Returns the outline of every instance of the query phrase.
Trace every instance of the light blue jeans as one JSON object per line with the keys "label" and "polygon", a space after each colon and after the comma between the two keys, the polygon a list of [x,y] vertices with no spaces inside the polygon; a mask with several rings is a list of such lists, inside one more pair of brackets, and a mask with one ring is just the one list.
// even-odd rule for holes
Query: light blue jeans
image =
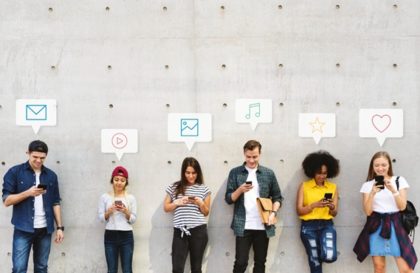
{"label": "light blue jeans", "polygon": [[308,261],[311,273],[322,273],[322,262],[331,263],[337,260],[336,231],[332,220],[311,220],[309,221],[302,221],[301,228],[301,239],[304,245],[308,257]]}
{"label": "light blue jeans", "polygon": [[27,271],[28,263],[31,247],[33,248],[34,273],[47,273],[48,269],[48,261],[51,245],[51,234],[48,234],[46,228],[41,229],[36,229],[34,233],[25,232],[20,230],[15,229],[13,236],[13,252],[12,256],[13,266],[12,273],[26,273]]}

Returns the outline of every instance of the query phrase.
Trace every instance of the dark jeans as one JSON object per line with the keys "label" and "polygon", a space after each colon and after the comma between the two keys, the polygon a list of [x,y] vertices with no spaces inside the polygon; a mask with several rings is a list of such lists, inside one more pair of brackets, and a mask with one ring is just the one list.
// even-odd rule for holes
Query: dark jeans
{"label": "dark jeans", "polygon": [[104,240],[105,248],[105,252],[108,270],[107,273],[117,273],[118,269],[118,259],[120,255],[121,261],[122,273],[132,273],[132,260],[133,256],[134,246],[133,231],[127,231],[105,230]]}
{"label": "dark jeans", "polygon": [[304,245],[308,257],[308,261],[310,268],[311,273],[322,273],[322,262],[331,263],[337,260],[336,231],[332,220],[311,220],[309,221],[302,221],[301,228],[301,239]]}
{"label": "dark jeans", "polygon": [[233,273],[244,273],[246,270],[248,264],[249,254],[251,246],[253,247],[254,255],[254,264],[253,273],[265,273],[265,265],[268,247],[269,241],[265,230],[244,230],[244,236],[242,237],[236,236],[236,250],[234,267],[233,269]]}
{"label": "dark jeans", "polygon": [[31,247],[33,248],[34,273],[47,273],[48,267],[48,260],[50,251],[51,243],[51,234],[48,234],[46,228],[41,229],[35,229],[35,233],[30,233],[22,231],[15,229],[13,236],[13,252],[12,256],[13,266],[12,273],[26,273],[27,271],[28,263]]}
{"label": "dark jeans", "polygon": [[182,232],[179,228],[174,228],[173,240],[172,245],[172,273],[183,273],[187,256],[188,256],[188,251],[190,255],[191,273],[201,273],[202,262],[204,253],[208,240],[207,225],[201,225],[191,229],[188,231],[192,234],[187,236],[184,232],[182,239],[181,236]]}

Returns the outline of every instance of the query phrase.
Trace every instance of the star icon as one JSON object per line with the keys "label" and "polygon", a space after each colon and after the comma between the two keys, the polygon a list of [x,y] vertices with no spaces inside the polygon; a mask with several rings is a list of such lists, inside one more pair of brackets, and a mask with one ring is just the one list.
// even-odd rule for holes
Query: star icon
{"label": "star icon", "polygon": [[321,122],[318,117],[315,120],[315,121],[309,123],[312,127],[312,133],[314,133],[318,131],[319,132],[322,134],[323,132],[323,127],[325,126],[325,122]]}

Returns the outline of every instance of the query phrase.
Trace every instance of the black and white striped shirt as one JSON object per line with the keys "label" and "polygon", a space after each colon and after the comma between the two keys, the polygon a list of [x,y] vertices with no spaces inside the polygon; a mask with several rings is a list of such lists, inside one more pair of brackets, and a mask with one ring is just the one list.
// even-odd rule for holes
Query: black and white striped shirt
{"label": "black and white striped shirt", "polygon": [[[198,205],[192,204],[185,204],[187,205],[177,207],[174,212],[173,224],[175,228],[181,228],[183,227],[189,229],[205,224],[206,224],[206,217],[202,213]],[[201,185],[195,184],[194,185],[186,187],[185,192],[185,196],[193,196],[198,197],[204,200],[211,193],[208,187],[202,184]],[[172,202],[176,199],[182,198],[184,196],[182,194],[178,194],[178,196],[175,196],[176,186],[177,181],[167,187],[166,192],[170,197]]]}

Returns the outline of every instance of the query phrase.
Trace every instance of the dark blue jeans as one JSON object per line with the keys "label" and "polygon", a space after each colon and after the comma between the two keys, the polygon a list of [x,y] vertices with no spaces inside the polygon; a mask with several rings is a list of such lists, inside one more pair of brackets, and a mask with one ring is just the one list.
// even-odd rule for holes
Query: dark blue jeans
{"label": "dark blue jeans", "polygon": [[208,240],[207,225],[201,225],[191,229],[189,231],[192,235],[188,235],[184,233],[181,238],[182,231],[178,228],[174,228],[173,240],[172,245],[172,273],[184,273],[184,269],[186,260],[189,252],[190,256],[191,272],[194,273],[201,273],[202,262],[204,253]]}
{"label": "dark blue jeans", "polygon": [[301,239],[304,245],[308,257],[308,261],[310,268],[311,273],[322,273],[322,262],[331,263],[337,260],[336,231],[332,220],[311,220],[309,221],[302,221],[301,228]]}
{"label": "dark blue jeans", "polygon": [[245,230],[243,237],[236,236],[236,249],[235,260],[234,264],[233,273],[243,273],[246,271],[248,264],[249,254],[251,246],[253,247],[254,255],[254,264],[253,273],[265,273],[265,265],[269,241],[265,230]]}
{"label": "dark blue jeans", "polygon": [[22,231],[15,229],[13,236],[13,252],[12,256],[13,266],[12,273],[26,273],[27,271],[28,263],[31,247],[33,248],[33,252],[34,270],[35,273],[47,273],[48,267],[48,260],[50,251],[51,243],[51,234],[48,234],[46,227],[41,229],[35,229],[35,233],[30,233]]}
{"label": "dark blue jeans", "polygon": [[105,252],[108,270],[107,273],[117,273],[118,269],[118,262],[119,256],[121,259],[121,265],[123,273],[132,273],[132,261],[134,249],[134,242],[133,233],[134,232],[130,231],[105,230],[104,240],[105,246]]}

